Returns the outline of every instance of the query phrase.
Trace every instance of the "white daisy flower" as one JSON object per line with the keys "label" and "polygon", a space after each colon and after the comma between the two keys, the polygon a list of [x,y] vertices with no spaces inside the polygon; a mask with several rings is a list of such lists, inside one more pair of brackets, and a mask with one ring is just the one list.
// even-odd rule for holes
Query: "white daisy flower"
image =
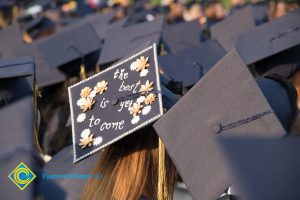
{"label": "white daisy flower", "polygon": [[142,114],[144,115],[147,115],[151,110],[151,106],[147,105],[149,106],[145,106],[142,110]]}
{"label": "white daisy flower", "polygon": [[148,74],[149,70],[147,69],[145,69],[141,71],[140,74],[141,77],[144,77]]}
{"label": "white daisy flower", "polygon": [[93,143],[94,146],[97,146],[101,144],[103,140],[104,139],[100,136],[98,137],[96,137]]}
{"label": "white daisy flower", "polygon": [[92,90],[90,94],[89,93],[89,97],[93,99],[96,95],[96,90]]}
{"label": "white daisy flower", "polygon": [[133,71],[135,71],[137,68],[137,64],[139,64],[135,61],[136,62],[132,62],[130,66],[130,70]]}
{"label": "white daisy flower", "polygon": [[137,124],[139,122],[140,118],[139,116],[134,116],[131,121],[132,124]]}
{"label": "white daisy flower", "polygon": [[139,96],[141,97],[137,98],[137,103],[143,103],[145,99],[145,96]]}
{"label": "white daisy flower", "polygon": [[85,105],[87,100],[85,99],[87,98],[81,98],[77,101],[77,105],[80,107],[81,107]]}
{"label": "white daisy flower", "polygon": [[82,114],[79,114],[77,118],[77,122],[79,123],[83,122],[86,118],[86,114],[84,113],[80,113]]}
{"label": "white daisy flower", "polygon": [[81,136],[83,138],[87,138],[90,134],[90,132],[91,134],[90,129],[86,129],[82,131]]}

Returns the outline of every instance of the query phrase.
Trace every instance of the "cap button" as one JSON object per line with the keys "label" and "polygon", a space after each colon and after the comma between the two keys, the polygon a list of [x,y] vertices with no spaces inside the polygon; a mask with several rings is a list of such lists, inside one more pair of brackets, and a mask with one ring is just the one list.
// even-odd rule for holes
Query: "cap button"
{"label": "cap button", "polygon": [[118,104],[119,100],[117,99],[113,99],[112,101],[111,99],[111,104],[114,105]]}
{"label": "cap button", "polygon": [[214,133],[219,134],[221,132],[222,128],[220,124],[217,124],[213,126],[212,129]]}

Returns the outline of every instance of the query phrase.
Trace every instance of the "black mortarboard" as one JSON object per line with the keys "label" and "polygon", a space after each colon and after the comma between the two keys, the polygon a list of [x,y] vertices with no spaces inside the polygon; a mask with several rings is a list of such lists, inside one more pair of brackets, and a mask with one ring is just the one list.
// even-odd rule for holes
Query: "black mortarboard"
{"label": "black mortarboard", "polygon": [[101,52],[98,64],[103,64],[112,62],[117,60],[121,58],[135,49],[146,42],[146,41],[150,41],[152,43],[159,43],[162,28],[165,17],[159,16],[154,21],[142,23],[123,28],[110,29],[105,40],[103,48]]}
{"label": "black mortarboard", "polygon": [[224,153],[228,159],[228,164],[232,165],[232,170],[236,177],[238,183],[242,192],[242,199],[249,200],[264,200],[268,199],[277,200],[287,199],[292,200],[298,200],[300,197],[300,193],[298,187],[300,183],[299,175],[300,160],[297,152],[299,151],[300,143],[299,138],[271,139],[245,138],[221,138],[220,141],[221,146]]}
{"label": "black mortarboard", "polygon": [[39,88],[47,87],[55,84],[63,82],[66,78],[65,74],[59,71],[59,69],[54,68],[50,69],[45,62],[44,59],[34,43],[32,45],[24,44],[23,44],[19,46],[15,49],[15,54],[17,57],[24,56],[30,56],[34,58],[34,60],[36,68],[36,77],[37,83]]}
{"label": "black mortarboard", "polygon": [[105,33],[106,29],[112,20],[113,20],[115,12],[111,12],[106,14],[96,13],[90,14],[84,17],[81,23],[91,23],[94,27],[99,37],[99,38],[104,39],[105,35]]}
{"label": "black mortarboard", "polygon": [[12,0],[1,0],[0,3],[0,9],[5,9],[10,8],[14,5],[14,1]]}
{"label": "black mortarboard", "polygon": [[162,94],[157,63],[156,45],[154,44],[141,51],[131,55],[123,59],[118,63],[91,77],[74,85],[69,87],[69,95],[73,137],[74,162],[77,162],[94,153],[136,131],[152,123],[160,117],[163,113]]}
{"label": "black mortarboard", "polygon": [[49,18],[44,16],[40,16],[40,17],[35,18],[31,21],[25,24],[24,23],[23,29],[33,38],[37,38],[41,32],[45,31],[46,30],[50,30],[50,29],[55,27],[55,23],[50,19]]}
{"label": "black mortarboard", "polygon": [[166,26],[163,30],[162,34],[162,38],[170,52],[175,53],[185,49],[193,46],[197,46],[200,43],[201,33],[200,25],[197,19],[193,21],[189,22],[183,22],[178,24]]}
{"label": "black mortarboard", "polygon": [[200,45],[194,46],[174,54],[171,53],[164,56],[159,57],[159,65],[163,70],[166,75],[173,79],[177,81],[183,81],[183,87],[188,87],[192,86],[206,74],[226,53],[226,52],[223,48],[217,41],[213,39],[214,40],[209,40],[205,42]]}
{"label": "black mortarboard", "polygon": [[260,78],[256,80],[257,83],[266,98],[271,106],[274,112],[287,132],[289,132],[292,124],[298,112],[297,103],[297,93],[293,85],[288,81],[284,78],[278,75],[271,75],[266,78]]}
{"label": "black mortarboard", "polygon": [[231,15],[225,19],[211,27],[211,36],[212,38],[216,38],[224,48],[228,51],[229,51],[233,48],[234,48],[237,37],[240,33],[247,32],[253,28],[255,27],[255,22],[253,17],[252,6],[248,6],[236,11]]}
{"label": "black mortarboard", "polygon": [[[85,184],[86,184],[87,178],[101,178],[101,174],[91,174],[91,172],[95,166],[100,155],[100,151],[87,158],[86,162],[80,162],[74,165],[72,161],[73,153],[73,146],[68,146],[60,151],[43,167],[39,184],[38,189],[39,196],[41,196],[46,200],[55,198],[56,199],[75,199],[79,197]],[[53,174],[61,175],[62,176],[67,174],[74,175],[74,177],[54,179],[51,178]],[[82,176],[76,178],[75,175]],[[76,181],[73,180],[76,179]]]}
{"label": "black mortarboard", "polygon": [[25,77],[33,77],[34,73],[34,64],[32,58],[20,58],[16,59],[10,59],[0,60],[0,107],[22,97],[32,93],[33,89],[33,78],[31,82]]}
{"label": "black mortarboard", "polygon": [[296,72],[300,65],[300,45],[291,48],[284,51],[271,56],[255,63],[256,72],[260,75],[262,76],[270,74],[278,74],[286,78],[289,78]]}
{"label": "black mortarboard", "polygon": [[59,33],[44,39],[36,42],[36,44],[44,59],[47,65],[51,68],[56,68],[63,65],[75,60],[82,58],[86,55],[96,51],[101,48],[101,42],[96,33],[92,25],[89,23],[67,29]]}
{"label": "black mortarboard", "polygon": [[33,97],[31,95],[20,99],[0,109],[0,134],[1,138],[0,145],[0,177],[3,182],[0,187],[1,199],[25,199],[27,200],[34,199],[35,183],[31,182],[24,190],[19,189],[17,185],[11,180],[13,179],[22,189],[25,183],[33,180],[33,175],[26,174],[27,180],[24,180],[24,173],[23,176],[23,184],[19,174],[23,172],[20,170],[14,171],[22,162],[33,172],[37,175],[37,171],[41,166],[40,160],[38,155],[34,149],[34,116]]}
{"label": "black mortarboard", "polygon": [[251,64],[295,46],[300,44],[300,8],[282,17],[271,21],[255,28],[247,32],[240,34],[236,41],[236,48],[240,54],[242,58],[247,65]]}
{"label": "black mortarboard", "polygon": [[256,26],[258,26],[269,21],[268,11],[269,7],[269,3],[266,1],[262,1],[255,4],[252,4],[253,14],[255,21]]}
{"label": "black mortarboard", "polygon": [[0,59],[11,57],[12,57],[14,56],[14,52],[17,46],[21,44],[23,44],[21,33],[21,31],[18,25],[13,25],[0,30]]}
{"label": "black mortarboard", "polygon": [[84,16],[93,12],[95,11],[85,2],[81,0],[76,0],[77,6],[76,11],[76,15],[79,16]]}
{"label": "black mortarboard", "polygon": [[216,199],[233,183],[232,177],[225,165],[224,160],[220,154],[216,140],[220,135],[229,136],[234,135],[245,136],[250,132],[252,136],[281,137],[285,131],[253,78],[246,65],[244,64],[236,50],[234,49],[225,56],[187,93],[160,119],[154,125],[155,130],[163,141],[167,151],[176,167],[181,177],[194,198],[199,200]]}

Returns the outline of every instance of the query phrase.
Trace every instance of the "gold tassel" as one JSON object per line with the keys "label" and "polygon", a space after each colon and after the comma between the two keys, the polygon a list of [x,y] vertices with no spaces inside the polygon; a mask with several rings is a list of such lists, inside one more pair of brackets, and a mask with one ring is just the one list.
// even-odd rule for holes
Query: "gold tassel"
{"label": "gold tassel", "polygon": [[165,147],[161,139],[159,137],[159,144],[158,148],[159,154],[159,161],[158,178],[158,200],[170,200],[170,196],[169,195],[167,186],[168,186],[166,173],[165,164]]}
{"label": "gold tassel", "polygon": [[[39,154],[40,155],[44,155],[41,147],[39,142],[38,131],[37,114],[37,103],[38,91],[38,87],[35,77],[34,80],[34,143],[35,147],[37,150]],[[44,161],[43,159],[40,160]]]}
{"label": "gold tassel", "polygon": [[95,69],[96,73],[102,72],[101,71],[101,67],[98,65],[97,64]]}
{"label": "gold tassel", "polygon": [[161,44],[160,47],[160,56],[166,55],[167,53],[167,52],[164,47],[164,44]]}
{"label": "gold tassel", "polygon": [[16,20],[17,22],[17,18],[20,14],[20,10],[18,6],[16,5],[14,5],[12,9],[12,15],[14,23]]}
{"label": "gold tassel", "polygon": [[86,73],[86,68],[84,64],[81,64],[80,69],[80,76],[81,80],[85,80],[87,76]]}
{"label": "gold tassel", "polygon": [[7,24],[6,23],[4,16],[4,14],[1,10],[0,12],[0,28],[5,28]]}

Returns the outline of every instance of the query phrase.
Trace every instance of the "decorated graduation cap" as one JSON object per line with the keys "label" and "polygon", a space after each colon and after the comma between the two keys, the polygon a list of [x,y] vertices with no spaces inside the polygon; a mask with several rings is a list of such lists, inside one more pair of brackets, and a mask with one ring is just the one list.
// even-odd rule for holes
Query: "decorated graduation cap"
{"label": "decorated graduation cap", "polygon": [[235,46],[235,42],[238,36],[238,34],[249,31],[250,30],[255,27],[255,21],[253,15],[252,6],[248,6],[244,8],[234,12],[234,13],[225,19],[211,27],[211,36],[212,38],[216,38],[224,48],[228,51],[230,51]]}
{"label": "decorated graduation cap", "polygon": [[300,8],[282,17],[271,21],[255,28],[247,32],[241,33],[237,38],[235,46],[241,56],[243,60],[247,65],[252,64],[263,59],[293,47],[300,44]]}
{"label": "decorated graduation cap", "polygon": [[220,138],[219,141],[222,151],[227,159],[227,161],[236,177],[241,193],[241,198],[247,200],[264,200],[266,199],[279,200],[283,199],[296,200],[300,198],[300,193],[297,187],[300,183],[300,172],[299,174],[300,160],[298,154],[300,142],[299,138],[272,139],[260,138],[235,138]]}
{"label": "decorated graduation cap", "polygon": [[36,42],[36,45],[41,53],[46,63],[49,68],[57,68],[61,66],[77,59],[82,59],[82,63],[85,56],[89,54],[99,50],[102,45],[100,40],[97,35],[93,26],[89,23],[84,23],[86,24],[81,24],[77,26],[65,29],[59,33]]}
{"label": "decorated graduation cap", "polygon": [[156,45],[155,44],[121,60],[120,62],[93,76],[72,86],[69,87],[69,96],[71,111],[71,115],[73,138],[74,162],[77,162],[109,145],[142,128],[153,123],[163,114],[162,93],[157,63]]}
{"label": "decorated graduation cap", "polygon": [[[122,28],[116,27],[118,28],[111,29],[107,32],[107,36],[105,39],[104,45],[99,58],[98,63],[100,65],[110,63],[117,60],[121,58],[149,40],[152,43],[159,43],[159,42],[164,21],[164,17],[159,15],[156,19],[150,22],[146,22]],[[113,48],[117,46],[119,48]]]}
{"label": "decorated graduation cap", "polygon": [[6,59],[0,60],[0,106],[5,105],[22,97],[26,96],[33,93],[33,78],[31,82],[26,77],[33,77],[34,73],[34,64],[33,59],[29,58],[19,58],[15,59]]}
{"label": "decorated graduation cap", "polygon": [[209,40],[199,45],[192,47],[186,49],[177,53],[170,53],[166,55],[159,57],[158,62],[159,60],[159,65],[162,69],[165,74],[171,78],[177,81],[183,81],[183,87],[188,87],[192,86],[206,74],[226,53],[222,46],[217,42],[214,38],[213,40]]}
{"label": "decorated graduation cap", "polygon": [[175,53],[190,47],[199,45],[200,44],[201,32],[200,25],[197,19],[193,21],[189,22],[183,22],[178,24],[166,26],[163,30],[162,34],[162,38],[170,52]]}
{"label": "decorated graduation cap", "polygon": [[237,51],[234,49],[226,55],[192,88],[161,118],[154,125],[155,130],[164,143],[167,151],[176,167],[181,177],[194,198],[199,200],[216,199],[233,183],[232,177],[219,150],[218,145],[216,141],[219,136],[247,136],[248,134],[260,137],[281,137],[285,132],[280,122],[276,116],[264,95],[259,88],[245,64],[244,64]]}

